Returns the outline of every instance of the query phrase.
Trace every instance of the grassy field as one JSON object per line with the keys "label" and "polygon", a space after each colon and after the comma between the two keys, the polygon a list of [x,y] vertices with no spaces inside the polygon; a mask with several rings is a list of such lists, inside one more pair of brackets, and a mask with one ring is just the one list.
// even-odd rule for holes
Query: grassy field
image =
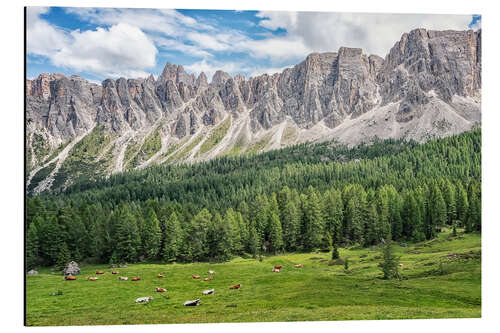
{"label": "grassy field", "polygon": [[[343,265],[329,265],[330,253],[303,253],[266,257],[261,260],[238,258],[226,263],[162,264],[136,264],[120,269],[120,276],[129,276],[128,281],[119,281],[107,265],[83,266],[77,281],[64,281],[61,275],[48,269],[41,269],[38,276],[27,276],[27,325],[62,325],[131,324],[228,322],[334,320],[481,317],[481,236],[476,234],[453,237],[444,232],[439,238],[428,242],[395,247],[403,267],[401,280],[383,280],[379,265],[381,255],[379,249],[350,248],[340,250],[341,258],[349,258],[349,271],[345,270]],[[184,307],[183,302],[200,297],[202,305],[195,307]],[[134,304],[135,298],[153,295],[153,300],[147,304]],[[104,270],[98,281],[86,281],[87,276],[93,276],[96,269]],[[202,281],[210,268],[217,272],[212,281]],[[272,266],[279,264],[285,266],[280,273],[271,273]],[[202,290],[215,288],[215,295],[202,296]],[[153,292],[155,287],[167,288],[168,292],[161,294]],[[229,290],[230,285],[242,283],[241,290]],[[139,276],[143,279],[137,282],[129,281],[133,276]],[[191,274],[201,275],[203,279],[193,280]],[[155,277],[160,272],[166,276],[162,280]],[[303,268],[297,269],[292,266],[302,262]],[[63,294],[58,296],[50,296],[59,291]]]}

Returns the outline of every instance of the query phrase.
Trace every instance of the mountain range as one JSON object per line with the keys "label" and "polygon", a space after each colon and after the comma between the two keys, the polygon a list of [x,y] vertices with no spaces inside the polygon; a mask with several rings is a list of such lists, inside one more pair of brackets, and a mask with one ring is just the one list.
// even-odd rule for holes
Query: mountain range
{"label": "mountain range", "polygon": [[384,58],[365,54],[358,48],[341,47],[338,52],[312,53],[298,64],[279,73],[248,78],[217,71],[209,82],[204,72],[197,76],[186,72],[182,65],[167,64],[160,76],[141,79],[106,79],[99,85],[76,75],[42,74],[32,80],[26,80],[26,163],[28,192],[33,193],[66,187],[79,177],[89,178],[158,164],[204,161],[220,156],[258,153],[303,142],[332,140],[352,146],[379,138],[404,138],[423,142],[430,139],[461,133],[481,124],[481,31],[435,31],[417,29],[402,35]]}

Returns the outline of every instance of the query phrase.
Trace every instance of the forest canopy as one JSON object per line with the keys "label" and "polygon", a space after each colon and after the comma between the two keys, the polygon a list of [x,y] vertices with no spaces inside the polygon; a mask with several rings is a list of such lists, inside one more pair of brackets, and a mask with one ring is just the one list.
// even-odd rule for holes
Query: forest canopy
{"label": "forest canopy", "polygon": [[331,142],[302,144],[257,155],[233,157],[228,156],[197,164],[163,165],[125,172],[97,180],[80,179],[69,187],[56,193],[45,193],[27,198],[27,228],[26,251],[28,268],[56,264],[63,249],[74,260],[104,263],[115,262],[134,262],[140,260],[185,261],[226,260],[236,255],[272,254],[287,251],[331,250],[333,246],[359,245],[368,246],[390,239],[397,241],[418,241],[434,238],[443,227],[462,227],[468,232],[481,231],[481,129],[421,144],[400,140],[379,140],[370,144],[351,148]]}

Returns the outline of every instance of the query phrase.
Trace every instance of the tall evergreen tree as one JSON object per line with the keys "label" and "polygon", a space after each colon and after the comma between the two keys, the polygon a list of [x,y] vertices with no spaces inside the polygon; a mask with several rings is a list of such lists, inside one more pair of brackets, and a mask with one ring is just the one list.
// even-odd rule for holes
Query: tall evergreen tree
{"label": "tall evergreen tree", "polygon": [[141,234],[142,244],[142,252],[146,257],[151,259],[155,258],[158,254],[160,250],[161,240],[161,231],[158,219],[154,210],[152,207],[147,207],[146,215],[143,221],[142,236]]}
{"label": "tall evergreen tree", "polygon": [[269,251],[272,253],[276,253],[281,251],[283,247],[283,240],[282,229],[280,221],[278,216],[276,212],[272,212],[269,221]]}
{"label": "tall evergreen tree", "polygon": [[176,261],[180,253],[180,244],[182,240],[182,230],[179,223],[176,212],[174,210],[169,217],[164,221],[163,236],[163,248],[161,253],[163,260],[170,262],[172,261]]}
{"label": "tall evergreen tree", "polygon": [[321,246],[322,235],[324,230],[324,225],[323,216],[320,207],[320,202],[318,197],[313,187],[309,186],[307,193],[307,200],[304,205],[305,210],[304,213],[304,241],[303,245],[305,250],[311,250],[317,248]]}
{"label": "tall evergreen tree", "polygon": [[68,248],[67,244],[64,241],[61,246],[58,257],[56,265],[57,269],[61,271],[65,268],[70,261],[71,255]]}
{"label": "tall evergreen tree", "polygon": [[36,223],[31,223],[28,228],[26,236],[26,241],[25,245],[26,253],[26,264],[28,271],[36,267],[38,263],[39,248],[38,237],[38,231],[36,227]]}

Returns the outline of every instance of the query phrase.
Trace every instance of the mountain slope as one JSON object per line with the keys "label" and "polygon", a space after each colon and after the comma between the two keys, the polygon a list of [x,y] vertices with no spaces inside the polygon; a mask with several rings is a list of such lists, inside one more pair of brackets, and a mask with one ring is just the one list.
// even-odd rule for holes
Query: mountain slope
{"label": "mountain slope", "polygon": [[481,31],[429,31],[418,29],[403,35],[384,59],[374,55],[364,55],[360,49],[342,47],[336,52],[310,54],[304,61],[279,73],[248,78],[238,75],[233,77],[221,71],[216,72],[210,83],[202,72],[198,77],[185,72],[182,66],[167,64],[159,78],[106,80],[100,85],[91,83],[77,76],[66,77],[60,74],[42,74],[36,79],[26,81],[27,156],[28,188],[35,193],[51,188],[67,187],[79,176],[92,177],[156,164],[201,161],[224,155],[250,154],[308,141],[336,140],[353,146],[377,138],[405,138],[420,141],[460,133],[481,123]]}

